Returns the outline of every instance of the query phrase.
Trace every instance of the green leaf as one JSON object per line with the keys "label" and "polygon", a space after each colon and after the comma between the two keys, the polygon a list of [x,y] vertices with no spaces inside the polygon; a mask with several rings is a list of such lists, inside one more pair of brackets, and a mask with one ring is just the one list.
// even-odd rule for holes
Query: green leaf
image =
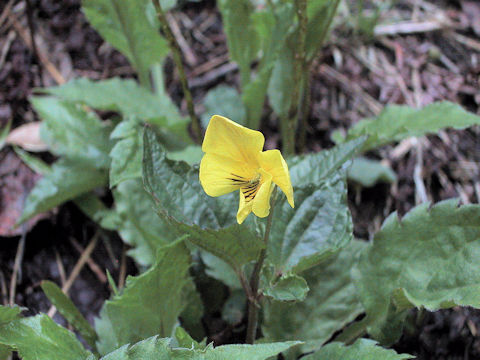
{"label": "green leaf", "polygon": [[[130,79],[113,78],[99,81],[95,81],[85,78],[78,78],[70,81],[63,85],[39,90],[72,102],[78,102],[99,110],[114,111],[123,114],[125,118],[137,118],[161,127],[170,128],[181,123],[186,124],[187,120],[181,116],[178,110],[166,93],[164,93],[160,96],[155,95],[146,89],[138,85],[134,80]],[[135,122],[127,121],[120,124],[126,124],[135,125]]]}
{"label": "green leaf", "polygon": [[201,255],[202,260],[206,266],[205,272],[209,276],[222,282],[226,285],[231,289],[242,289],[241,284],[237,275],[233,269],[227,263],[216,256],[208,252],[204,251]]}
{"label": "green leaf", "polygon": [[284,117],[288,115],[292,100],[292,89],[296,86],[294,76],[294,58],[295,56],[293,51],[286,43],[280,52],[274,66],[268,88],[268,93],[270,104],[275,112],[280,117]]}
{"label": "green leaf", "polygon": [[203,349],[207,346],[205,345],[207,344],[199,343],[192,338],[182,327],[178,326],[175,330],[175,338],[174,338],[177,342],[178,343],[178,347],[183,348],[192,349]]}
{"label": "green leaf", "polygon": [[146,272],[136,277],[129,277],[124,291],[120,296],[115,296],[112,300],[106,301],[101,311],[100,318],[96,320],[95,325],[99,339],[96,346],[101,354],[105,354],[125,344],[139,341],[153,335],[167,336],[171,334],[178,317],[186,305],[183,293],[185,287],[191,281],[188,274],[190,263],[190,254],[182,239],[159,250],[156,264]]}
{"label": "green leaf", "polygon": [[222,206],[226,201],[230,201],[231,196],[227,196],[220,199],[216,199],[208,196],[204,193],[199,180],[197,167],[190,167],[187,163],[169,160],[159,138],[153,129],[146,128],[144,134],[143,178],[146,189],[154,198],[159,209],[176,220],[188,224],[195,224],[202,228],[216,229],[236,223],[234,209]]}
{"label": "green leaf", "polygon": [[[94,192],[90,192],[79,196],[74,199],[75,205],[87,216],[91,219],[99,224],[103,227],[102,223],[107,215],[113,211],[109,209],[105,205]],[[106,227],[103,228],[111,230],[117,230]]]}
{"label": "green leaf", "polygon": [[398,354],[393,350],[386,349],[376,345],[375,341],[367,339],[360,339],[350,346],[345,346],[344,344],[335,342],[322,347],[319,351],[301,358],[307,360],[390,360],[413,359],[413,356],[406,354]]}
{"label": "green leaf", "polygon": [[160,217],[171,224],[172,232],[175,228],[179,237],[182,234],[189,234],[188,240],[203,249],[218,257],[232,267],[236,273],[240,273],[242,266],[258,258],[260,251],[264,247],[263,243],[248,227],[236,224],[225,228],[217,229],[203,229],[194,224],[190,225],[179,222],[166,216],[160,212]]}
{"label": "green leaf", "polygon": [[273,66],[261,70],[254,79],[243,88],[242,100],[246,109],[246,127],[253,129],[258,129],[260,125],[260,121],[262,114],[269,83],[273,67]]}
{"label": "green leaf", "polygon": [[155,259],[155,255],[158,249],[179,238],[169,231],[166,223],[159,218],[154,210],[154,203],[148,193],[144,190],[143,185],[140,179],[134,179],[121,182],[113,192],[115,203],[115,212],[119,218],[117,223],[114,224],[122,239],[133,248],[128,252],[139,264],[147,266],[153,263]]}
{"label": "green leaf", "polygon": [[51,168],[49,165],[39,158],[35,156],[33,156],[29,153],[18,147],[14,147],[14,151],[25,164],[33,171],[39,174],[44,175],[48,174],[52,172]]}
{"label": "green leaf", "polygon": [[111,147],[111,143],[109,139],[110,128],[103,123],[92,111],[87,111],[82,107],[76,104],[51,97],[32,97],[31,102],[35,110],[43,120],[41,131],[41,135],[43,139],[49,146],[51,151],[56,155],[64,155],[75,161],[89,164],[90,167],[103,168],[108,168],[110,163],[109,154]]}
{"label": "green leaf", "polygon": [[[16,306],[11,306],[13,307],[0,305],[0,328],[9,322],[21,318],[20,314],[23,309],[15,305]],[[0,344],[0,360],[7,360],[11,354],[12,350],[9,346],[7,346]]]}
{"label": "green leaf", "polygon": [[[386,107],[378,117],[371,119],[364,119],[350,129],[345,139],[350,140],[365,135],[369,136],[362,149],[364,152],[386,144],[404,139],[413,136],[420,136],[432,133],[437,133],[440,129],[449,128],[462,129],[476,124],[480,124],[480,116],[465,111],[460,105],[445,101],[431,104],[421,109],[417,109],[406,106],[392,105]],[[334,135],[335,142],[343,141],[338,133]]]}
{"label": "green leaf", "polygon": [[50,301],[57,309],[60,313],[81,335],[92,348],[95,348],[95,342],[97,337],[95,332],[88,322],[83,316],[67,295],[54,283],[50,281],[42,281],[41,286],[43,291]]}
{"label": "green leaf", "polygon": [[156,63],[161,63],[163,59],[168,53],[168,46],[165,40],[161,36],[158,30],[149,20],[147,16],[147,7],[151,3],[147,0],[83,0],[82,4],[84,13],[91,24],[102,36],[106,40],[114,47],[125,55],[138,73],[142,84],[147,87],[149,83],[149,70],[150,66]]}
{"label": "green leaf", "polygon": [[263,288],[263,294],[275,300],[280,301],[302,301],[306,298],[309,288],[307,283],[304,278],[294,274],[283,274],[279,279],[274,281],[270,281],[266,284],[264,284],[265,288]]}
{"label": "green leaf", "polygon": [[76,338],[74,334],[70,332],[66,329],[58,325],[50,318],[46,314],[11,321],[5,325],[0,325],[0,344],[6,345],[11,347],[17,351],[22,359],[27,360],[85,360],[91,353],[86,350]]}
{"label": "green leaf", "polygon": [[335,16],[340,0],[319,0],[308,2],[307,7],[307,16],[308,20],[307,27],[307,32],[305,40],[306,54],[307,61],[311,61],[319,51],[324,44],[330,27],[332,23],[331,19]]}
{"label": "green leaf", "polygon": [[252,17],[257,34],[258,33],[262,43],[262,55],[256,76],[251,82],[243,86],[243,90],[242,99],[245,105],[247,112],[247,127],[254,129],[258,129],[269,84],[275,61],[278,57],[280,51],[293,24],[294,10],[291,3],[287,3],[276,6],[275,12],[270,9],[255,12]]}
{"label": "green leaf", "polygon": [[243,87],[250,81],[250,68],[251,64],[255,58],[259,49],[259,39],[252,21],[251,16],[253,12],[253,6],[249,0],[221,0],[217,3],[222,15],[222,20],[227,39],[227,43],[229,50],[230,57],[238,63]]}
{"label": "green leaf", "polygon": [[222,115],[240,124],[245,125],[246,116],[246,112],[240,96],[234,87],[224,85],[220,85],[210,90],[209,90],[204,100],[205,112],[202,116],[202,125],[206,128],[210,119],[214,115]]}
{"label": "green leaf", "polygon": [[137,132],[127,137],[120,139],[113,147],[110,153],[110,156],[112,160],[110,170],[110,188],[112,188],[124,181],[130,179],[140,178],[142,173],[143,138],[141,135],[141,131],[137,131]]}
{"label": "green leaf", "polygon": [[306,343],[291,350],[285,355],[287,359],[296,359],[298,355],[318,349],[322,345],[337,331],[341,329],[348,323],[354,320],[363,310],[350,274],[351,269],[357,262],[361,251],[367,246],[366,242],[352,240],[350,244],[340,251],[338,255],[329,259],[323,263],[302,273],[307,282],[310,290],[304,302],[288,303],[276,301],[266,302],[264,308],[264,323],[261,330],[269,341],[281,341],[295,339],[302,339]]}
{"label": "green leaf", "polygon": [[190,145],[182,150],[174,151],[169,152],[167,155],[169,159],[177,161],[184,161],[191,165],[198,164],[203,156],[203,153],[200,146],[196,145]]}
{"label": "green leaf", "polygon": [[348,170],[348,180],[355,182],[365,187],[369,187],[373,186],[378,183],[382,182],[387,183],[392,183],[396,182],[397,178],[395,173],[390,167],[383,165],[380,161],[368,159],[363,157],[359,157],[354,159],[351,166]]}
{"label": "green leaf", "polygon": [[215,348],[210,344],[205,349],[177,348],[170,347],[170,338],[159,338],[155,336],[140,342],[131,346],[127,345],[104,357],[100,360],[154,360],[158,359],[167,360],[180,360],[184,359],[195,360],[217,360],[224,359],[247,360],[265,360],[272,356],[274,356],[287,349],[300,343],[298,342],[290,342],[252,345],[229,345],[219,346]]}
{"label": "green leaf", "polygon": [[274,225],[271,230],[267,253],[267,257],[278,273],[286,273],[290,271],[298,273],[318,264],[334,254],[343,247],[349,243],[352,237],[352,223],[351,216],[346,203],[347,188],[344,179],[340,176],[334,176],[330,181],[295,189],[295,210],[291,209],[283,195],[276,203],[273,221]]}
{"label": "green leaf", "polygon": [[297,156],[287,159],[290,173],[291,181],[294,187],[302,187],[311,184],[318,184],[343,169],[349,160],[352,160],[357,152],[362,146],[366,138],[362,137],[336,146],[331,149],[322,151],[317,153]]}
{"label": "green leaf", "polygon": [[459,207],[457,200],[448,200],[429,207],[428,203],[417,206],[400,220],[395,213],[386,219],[380,231],[376,233],[373,242],[363,254],[358,265],[353,271],[356,285],[367,314],[367,329],[372,336],[383,342],[393,342],[400,336],[401,326],[388,332],[382,330],[387,320],[395,314],[401,314],[404,309],[415,307],[424,307],[430,311],[452,307],[456,305],[480,308],[480,269],[477,265],[480,261],[480,205],[466,205]]}
{"label": "green leaf", "polygon": [[26,200],[22,215],[18,221],[19,224],[40,213],[48,211],[61,204],[78,196],[86,193],[98,187],[105,186],[108,181],[108,177],[105,171],[89,167],[84,164],[64,159],[58,161],[52,165],[51,172],[40,179],[28,196]]}
{"label": "green leaf", "polygon": [[227,196],[217,199],[208,196],[204,193],[198,178],[198,167],[193,168],[184,163],[169,160],[153,130],[146,128],[144,138],[144,184],[155,200],[157,210],[161,220],[169,225],[169,231],[178,236],[185,234],[189,235],[189,241],[217,256],[231,266],[237,273],[242,266],[252,260],[256,259],[263,245],[256,233],[247,226],[241,226],[237,224],[235,219],[236,211],[232,196]]}
{"label": "green leaf", "polygon": [[12,306],[6,306],[0,305],[0,326],[5,324],[16,319],[20,318],[20,314],[24,309],[16,305]]}

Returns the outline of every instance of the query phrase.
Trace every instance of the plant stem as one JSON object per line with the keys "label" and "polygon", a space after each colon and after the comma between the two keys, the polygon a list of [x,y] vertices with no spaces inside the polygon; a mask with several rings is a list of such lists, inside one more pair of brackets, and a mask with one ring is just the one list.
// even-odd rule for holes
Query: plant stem
{"label": "plant stem", "polygon": [[284,144],[284,148],[286,155],[292,155],[295,151],[295,144],[296,128],[299,121],[298,116],[299,116],[300,96],[303,80],[302,82],[303,76],[309,76],[303,73],[307,70],[306,65],[306,51],[305,44],[307,29],[307,0],[295,0],[295,7],[298,20],[298,38],[294,60],[294,85],[286,129],[284,128],[286,144]]}
{"label": "plant stem", "polygon": [[264,247],[261,251],[250,278],[250,287],[252,296],[248,297],[248,321],[246,339],[246,344],[254,344],[257,330],[259,303],[259,301],[261,294],[258,292],[261,270],[266,257],[266,250],[272,223],[275,204],[277,189],[275,185],[271,199],[271,207],[264,235]]}
{"label": "plant stem", "polygon": [[173,59],[178,71],[183,92],[187,103],[187,107],[192,124],[192,128],[197,142],[202,142],[203,135],[199,119],[196,115],[195,112],[193,100],[188,84],[182,60],[181,50],[169,25],[164,10],[163,10],[159,0],[153,0],[154,5],[157,13],[157,16],[161,25],[165,36],[172,52]]}

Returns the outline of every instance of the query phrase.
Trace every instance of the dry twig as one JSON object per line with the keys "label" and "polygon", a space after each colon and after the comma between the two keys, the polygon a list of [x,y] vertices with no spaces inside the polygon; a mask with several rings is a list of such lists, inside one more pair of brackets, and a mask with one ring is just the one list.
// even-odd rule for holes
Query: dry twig
{"label": "dry twig", "polygon": [[[97,231],[92,238],[90,242],[87,247],[78,260],[68,278],[64,285],[62,286],[62,290],[67,296],[71,287],[81,271],[86,262],[87,262],[97,243],[100,233],[101,232]],[[47,313],[49,317],[53,318],[56,312],[56,307],[52,306]]]}
{"label": "dry twig", "polygon": [[330,78],[335,80],[341,84],[344,90],[352,95],[360,97],[374,115],[378,115],[382,111],[383,107],[380,103],[362,89],[358,84],[351,81],[345,76],[326,64],[322,64],[320,67],[319,72]]}

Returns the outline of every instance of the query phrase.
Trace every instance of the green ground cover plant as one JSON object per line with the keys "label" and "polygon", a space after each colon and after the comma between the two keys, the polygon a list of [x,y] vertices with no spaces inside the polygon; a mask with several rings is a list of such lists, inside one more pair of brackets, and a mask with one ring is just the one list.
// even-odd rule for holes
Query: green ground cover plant
{"label": "green ground cover plant", "polygon": [[[252,0],[218,0],[231,58],[239,65],[240,90],[224,86],[212,89],[205,99],[206,114],[196,114],[182,67],[180,53],[164,18],[176,1],[122,0],[83,0],[83,12],[102,37],[128,58],[139,80],[118,78],[96,81],[81,77],[57,87],[39,89],[30,101],[42,121],[42,137],[57,160],[50,165],[17,148],[18,155],[43,177],[28,196],[20,223],[71,200],[103,229],[118,232],[143,273],[129,278],[121,291],[111,279],[112,297],[106,301],[94,325],[89,324],[68,297],[52,282],[44,281],[41,288],[79,336],[57,324],[45,314],[23,317],[21,307],[0,306],[0,360],[7,359],[14,350],[25,360],[230,359],[269,359],[281,353],[285,359],[325,359],[406,359],[414,357],[387,348],[399,339],[413,307],[432,311],[460,306],[480,307],[480,204],[461,205],[457,199],[417,206],[401,218],[395,212],[388,217],[370,242],[354,238],[351,214],[347,205],[347,180],[368,186],[379,180],[395,182],[395,173],[361,157],[367,151],[411,137],[432,134],[446,128],[460,129],[480,124],[480,117],[451,102],[435,103],[420,109],[397,105],[387,106],[377,117],[364,119],[344,133],[334,133],[335,147],[312,154],[296,154],[304,139],[309,67],[324,42],[340,1],[271,0],[260,6]],[[294,209],[281,190],[268,195],[269,210],[261,218],[251,214],[243,221],[237,221],[238,193],[209,197],[199,179],[203,132],[213,114],[226,116],[249,129],[260,129],[266,98],[278,120],[286,163],[295,201]],[[201,324],[204,308],[198,279],[200,271],[229,287],[229,302],[248,318],[245,343],[216,346],[207,342]],[[185,118],[165,90],[162,64],[171,54],[179,72],[190,115]],[[97,189],[110,189],[114,203],[107,207]],[[263,184],[263,175],[245,184]],[[102,119],[98,111],[109,111],[109,119]]]}

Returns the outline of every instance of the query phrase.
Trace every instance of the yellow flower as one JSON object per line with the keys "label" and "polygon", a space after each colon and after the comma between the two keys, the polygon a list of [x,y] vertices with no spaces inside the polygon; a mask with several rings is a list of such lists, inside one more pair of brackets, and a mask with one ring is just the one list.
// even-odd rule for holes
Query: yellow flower
{"label": "yellow flower", "polygon": [[215,197],[239,190],[240,196],[239,208],[237,214],[237,220],[240,225],[252,211],[259,217],[267,217],[270,210],[270,197],[275,183],[284,192],[291,207],[294,208],[293,190],[287,165],[279,150],[262,151],[265,140],[261,132],[252,130],[242,126],[222,116],[214,115],[211,119],[207,128],[202,147],[204,154],[200,166],[199,178],[204,191],[210,196]]}

